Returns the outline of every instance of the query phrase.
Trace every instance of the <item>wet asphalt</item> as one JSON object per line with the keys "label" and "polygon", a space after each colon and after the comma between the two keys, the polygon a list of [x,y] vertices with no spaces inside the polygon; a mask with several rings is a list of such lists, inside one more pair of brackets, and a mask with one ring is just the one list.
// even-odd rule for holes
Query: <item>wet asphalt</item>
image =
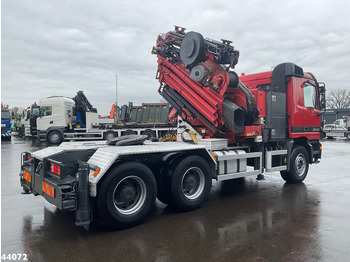
{"label": "wet asphalt", "polygon": [[254,177],[230,181],[214,182],[209,200],[200,209],[186,213],[177,212],[157,201],[155,210],[146,222],[139,226],[121,231],[113,231],[99,224],[93,224],[89,231],[74,225],[74,213],[60,211],[39,196],[22,195],[19,182],[20,156],[21,151],[34,151],[40,148],[27,141],[15,137],[9,142],[1,142],[1,254],[26,254],[31,261],[212,261],[350,261],[350,141],[346,139],[323,140],[323,156],[320,163],[310,166],[309,173],[304,183],[292,185],[284,183],[278,172],[265,173],[265,180],[257,181]]}

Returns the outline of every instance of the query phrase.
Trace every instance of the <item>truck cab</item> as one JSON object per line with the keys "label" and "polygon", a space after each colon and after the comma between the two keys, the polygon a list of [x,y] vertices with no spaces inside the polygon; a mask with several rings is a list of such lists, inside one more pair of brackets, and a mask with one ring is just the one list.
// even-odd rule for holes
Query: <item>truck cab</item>
{"label": "truck cab", "polygon": [[40,100],[40,111],[39,116],[37,119],[37,124],[38,136],[50,138],[55,140],[63,137],[63,133],[64,129],[68,126],[69,120],[73,114],[73,110],[74,102],[72,99],[64,97],[51,97]]}
{"label": "truck cab", "polygon": [[40,110],[40,106],[35,103],[37,102],[34,102],[30,108],[28,108],[25,119],[25,136],[29,136],[28,137],[36,135],[37,127],[37,119],[39,116]]}
{"label": "truck cab", "polygon": [[350,117],[343,117],[342,119],[338,119],[333,123],[336,129],[337,128],[341,128],[350,130]]}
{"label": "truck cab", "polygon": [[1,111],[1,138],[4,139],[11,139],[11,120],[10,113],[9,109],[2,106]]}
{"label": "truck cab", "polygon": [[240,81],[249,88],[255,97],[259,111],[259,117],[263,117],[265,124],[263,135],[264,141],[278,140],[288,138],[295,139],[304,137],[310,140],[317,140],[321,138],[321,115],[325,110],[325,88],[323,83],[318,83],[314,76],[309,73],[304,73],[302,68],[292,63],[284,63],[275,67],[273,71],[240,76]]}

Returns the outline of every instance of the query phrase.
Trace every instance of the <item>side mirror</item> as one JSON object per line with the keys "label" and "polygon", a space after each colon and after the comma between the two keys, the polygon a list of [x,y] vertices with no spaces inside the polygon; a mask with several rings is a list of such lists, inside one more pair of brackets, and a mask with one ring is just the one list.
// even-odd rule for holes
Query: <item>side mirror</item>
{"label": "side mirror", "polygon": [[326,92],[325,83],[321,82],[318,83],[319,89],[319,95],[320,109],[325,111],[326,109]]}

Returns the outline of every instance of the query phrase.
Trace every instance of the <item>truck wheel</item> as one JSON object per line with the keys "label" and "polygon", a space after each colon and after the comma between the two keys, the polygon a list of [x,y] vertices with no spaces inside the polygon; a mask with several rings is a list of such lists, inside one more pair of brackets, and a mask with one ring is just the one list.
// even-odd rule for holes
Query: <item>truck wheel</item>
{"label": "truck wheel", "polygon": [[156,137],[156,133],[152,130],[150,129],[146,129],[143,133],[143,135],[147,135],[149,137],[146,139],[151,139],[155,137]]}
{"label": "truck wheel", "polygon": [[108,174],[106,178],[103,182],[99,191],[98,200],[98,207],[99,213],[103,221],[108,225],[114,228],[119,229],[130,227],[139,224],[145,219],[152,209],[154,205],[156,196],[156,182],[152,171],[144,164],[137,162],[127,162],[118,166]]}
{"label": "truck wheel", "polygon": [[110,140],[116,137],[117,136],[116,133],[112,131],[107,131],[109,132],[106,132],[105,136],[105,140]]}
{"label": "truck wheel", "polygon": [[62,134],[58,131],[51,131],[48,135],[48,142],[52,144],[59,144],[63,141]]}
{"label": "truck wheel", "polygon": [[205,201],[208,197],[210,193],[212,182],[210,168],[207,162],[202,158],[198,156],[189,156],[181,161],[177,166],[172,176],[171,187],[171,191],[173,200],[176,207],[184,211],[189,211],[197,208],[201,206]]}
{"label": "truck wheel", "polygon": [[347,133],[346,137],[348,137],[346,138],[350,140],[350,133]]}
{"label": "truck wheel", "polygon": [[133,135],[138,134],[136,132],[131,129],[127,129],[123,134],[123,136],[129,135]]}
{"label": "truck wheel", "polygon": [[301,146],[297,146],[293,151],[291,157],[290,167],[290,171],[282,171],[280,172],[282,177],[286,182],[291,183],[298,183],[302,182],[305,178],[308,172],[309,164],[309,157],[307,152],[305,148]]}

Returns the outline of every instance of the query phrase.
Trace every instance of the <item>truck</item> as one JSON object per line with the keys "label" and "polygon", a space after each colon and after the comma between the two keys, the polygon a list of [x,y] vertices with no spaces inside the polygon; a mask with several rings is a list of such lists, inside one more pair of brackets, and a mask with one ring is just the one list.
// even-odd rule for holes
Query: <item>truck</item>
{"label": "truck", "polygon": [[11,126],[11,118],[10,111],[7,106],[1,105],[1,139],[4,140],[10,140],[11,138],[11,131],[12,133]]}
{"label": "truck", "polygon": [[40,106],[35,102],[29,107],[28,107],[23,118],[24,120],[23,127],[24,125],[24,136],[27,137],[35,137],[37,133],[37,119],[39,116],[40,110]]}
{"label": "truck", "polygon": [[233,70],[238,61],[239,52],[227,40],[219,41],[205,38],[198,32],[185,32],[184,28],[176,27],[175,30],[159,35],[151,52],[157,56],[158,69],[157,78],[160,83],[158,91],[173,107],[177,115],[177,142],[156,142],[147,140],[147,136],[139,135],[122,136],[107,141],[73,142],[65,142],[56,147],[51,147],[34,152],[23,152],[21,156],[20,180],[24,193],[40,195],[61,210],[70,210],[75,212],[75,224],[88,229],[91,221],[98,219],[112,228],[119,229],[131,227],[142,223],[152,211],[156,199],[181,211],[191,211],[203,205],[208,198],[212,185],[212,180],[220,181],[254,176],[262,180],[264,172],[280,172],[282,178],[288,183],[300,183],[306,178],[310,165],[318,163],[322,157],[321,132],[321,115],[325,107],[325,85],[318,82],[314,76],[293,63],[283,63],[276,66],[273,71],[249,75],[240,78]]}
{"label": "truck", "polygon": [[59,144],[65,140],[104,140],[125,135],[135,134],[146,135],[149,137],[162,137],[176,127],[176,121],[166,118],[171,110],[169,104],[159,103],[149,104],[145,103],[139,107],[133,107],[131,102],[128,106],[123,106],[120,111],[122,115],[115,123],[113,119],[107,119],[99,118],[97,111],[90,103],[82,91],[79,91],[74,99],[56,96],[47,98],[40,100],[40,113],[37,119],[37,139],[40,141],[47,141],[52,144]]}
{"label": "truck", "polygon": [[338,119],[332,124],[328,124],[324,125],[323,130],[323,136],[328,138],[341,137],[345,137],[350,140],[350,116],[343,116],[343,118],[339,119]]}

